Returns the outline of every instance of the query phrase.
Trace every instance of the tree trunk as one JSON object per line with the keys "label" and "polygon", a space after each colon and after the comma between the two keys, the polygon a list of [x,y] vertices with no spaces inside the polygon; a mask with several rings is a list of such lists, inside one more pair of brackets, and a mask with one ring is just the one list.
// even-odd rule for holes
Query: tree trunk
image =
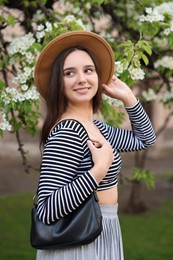
{"label": "tree trunk", "polygon": [[131,214],[136,213],[141,213],[146,211],[147,209],[147,207],[144,201],[144,199],[142,193],[142,188],[143,184],[141,182],[137,182],[136,180],[136,182],[132,182],[132,186],[130,195],[128,203],[125,209],[125,213]]}

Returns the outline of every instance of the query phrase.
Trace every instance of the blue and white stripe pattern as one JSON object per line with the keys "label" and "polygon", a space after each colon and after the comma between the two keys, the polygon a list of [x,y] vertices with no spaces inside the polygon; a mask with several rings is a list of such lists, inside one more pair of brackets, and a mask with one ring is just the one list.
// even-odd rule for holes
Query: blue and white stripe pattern
{"label": "blue and white stripe pattern", "polygon": [[114,160],[105,178],[98,184],[89,171],[92,167],[92,160],[87,143],[88,136],[86,131],[82,125],[78,121],[70,120],[63,120],[52,130],[45,145],[42,161],[41,173],[40,177],[38,193],[38,213],[40,218],[43,222],[48,224],[68,214],[74,210],[95,190],[105,190],[117,185],[118,181],[117,178],[121,168],[121,158],[118,152],[127,152],[143,150],[150,146],[154,143],[156,138],[149,119],[139,101],[132,108],[126,108],[132,125],[132,130],[128,130],[111,127],[106,124],[96,120],[93,121],[103,135],[110,143],[114,151]]}

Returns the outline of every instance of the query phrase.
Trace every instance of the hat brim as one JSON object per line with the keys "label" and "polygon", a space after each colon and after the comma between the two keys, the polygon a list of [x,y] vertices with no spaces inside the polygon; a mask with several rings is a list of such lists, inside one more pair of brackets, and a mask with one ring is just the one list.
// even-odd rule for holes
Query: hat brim
{"label": "hat brim", "polygon": [[35,83],[38,90],[42,96],[42,97],[46,99],[46,95],[50,80],[52,66],[55,60],[60,53],[64,50],[71,47],[79,45],[83,46],[90,50],[94,53],[98,60],[100,64],[101,70],[101,77],[102,83],[107,84],[109,83],[114,73],[114,55],[112,49],[105,39],[97,34],[91,32],[83,31],[70,31],[72,32],[67,32],[55,38],[46,45],[40,54],[36,63],[34,74]]}

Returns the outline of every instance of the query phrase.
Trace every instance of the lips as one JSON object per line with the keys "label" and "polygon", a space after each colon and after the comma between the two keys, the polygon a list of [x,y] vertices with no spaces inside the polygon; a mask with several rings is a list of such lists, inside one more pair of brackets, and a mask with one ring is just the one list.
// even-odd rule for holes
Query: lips
{"label": "lips", "polygon": [[82,87],[84,88],[79,88],[74,90],[76,93],[81,94],[86,94],[90,89],[90,87]]}

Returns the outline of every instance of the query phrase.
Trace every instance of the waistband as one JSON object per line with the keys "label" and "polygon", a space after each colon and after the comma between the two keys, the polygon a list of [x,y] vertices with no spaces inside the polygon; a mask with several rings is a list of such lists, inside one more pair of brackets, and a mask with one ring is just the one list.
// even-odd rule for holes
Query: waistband
{"label": "waistband", "polygon": [[117,214],[118,210],[118,204],[114,204],[116,205],[100,205],[100,207],[101,211],[104,216],[109,216],[107,217],[111,216],[115,216]]}

